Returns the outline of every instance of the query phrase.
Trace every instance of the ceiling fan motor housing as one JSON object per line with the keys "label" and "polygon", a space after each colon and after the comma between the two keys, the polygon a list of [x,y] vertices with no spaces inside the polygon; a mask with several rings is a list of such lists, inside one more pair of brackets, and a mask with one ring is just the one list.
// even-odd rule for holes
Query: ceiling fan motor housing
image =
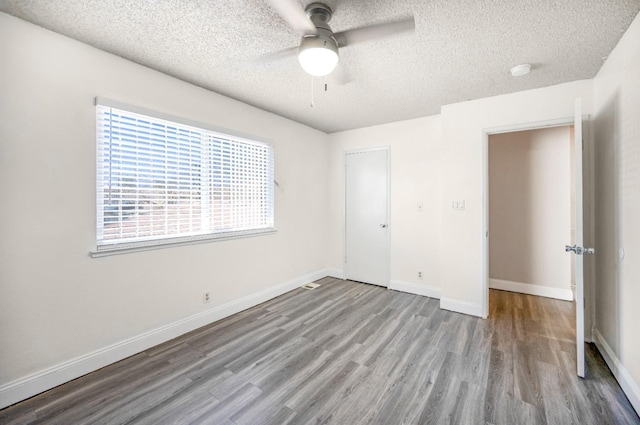
{"label": "ceiling fan motor housing", "polygon": [[328,24],[332,17],[332,11],[330,7],[323,3],[315,2],[310,4],[306,7],[305,12],[308,18],[313,22],[316,27],[325,28],[330,31]]}
{"label": "ceiling fan motor housing", "polygon": [[332,11],[330,7],[323,3],[315,2],[310,4],[309,4],[305,10],[306,15],[312,22],[316,28],[316,34],[310,35],[304,35],[301,41],[299,52],[311,48],[323,48],[331,50],[338,56],[338,45],[335,39],[332,31],[328,24],[332,17]]}
{"label": "ceiling fan motor housing", "polygon": [[318,48],[327,49],[332,51],[338,56],[338,46],[336,41],[331,34],[327,35],[320,33],[316,35],[306,35],[302,38],[299,49],[299,53],[309,49]]}

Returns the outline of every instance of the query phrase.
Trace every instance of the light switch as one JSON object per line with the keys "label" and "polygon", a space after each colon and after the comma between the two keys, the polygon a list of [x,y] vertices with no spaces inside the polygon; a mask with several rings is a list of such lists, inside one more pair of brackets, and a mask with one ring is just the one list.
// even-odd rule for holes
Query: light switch
{"label": "light switch", "polygon": [[465,209],[465,200],[453,200],[452,203],[452,210],[460,211],[464,211]]}
{"label": "light switch", "polygon": [[423,212],[424,210],[424,206],[423,202],[419,202],[417,205],[417,211],[419,212]]}

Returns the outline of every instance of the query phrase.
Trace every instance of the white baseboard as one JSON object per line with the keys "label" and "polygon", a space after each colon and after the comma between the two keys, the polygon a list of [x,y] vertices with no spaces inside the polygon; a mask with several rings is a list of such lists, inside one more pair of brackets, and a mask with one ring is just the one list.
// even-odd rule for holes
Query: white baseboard
{"label": "white baseboard", "polygon": [[442,309],[451,311],[479,317],[483,317],[482,312],[482,307],[480,304],[476,304],[452,298],[442,297],[440,300],[440,308]]}
{"label": "white baseboard", "polygon": [[602,356],[623,390],[636,412],[636,413],[640,415],[640,387],[638,384],[632,377],[626,368],[621,362],[617,356],[597,329],[593,331],[594,341]]}
{"label": "white baseboard", "polygon": [[441,299],[441,289],[429,285],[411,282],[395,280],[390,281],[389,289],[395,290],[428,297],[437,299]]}
{"label": "white baseboard", "polygon": [[332,277],[340,279],[344,279],[344,274],[343,270],[339,269],[331,268],[327,268],[326,271],[326,276]]}
{"label": "white baseboard", "polygon": [[573,294],[571,289],[566,289],[547,287],[543,286],[510,281],[490,278],[489,281],[489,286],[491,289],[495,289],[521,293],[569,301],[573,301]]}
{"label": "white baseboard", "polygon": [[0,409],[11,405],[91,372],[189,332],[279,296],[296,288],[329,275],[328,270],[324,269],[288,281],[230,302],[130,338],[81,356],[0,386]]}

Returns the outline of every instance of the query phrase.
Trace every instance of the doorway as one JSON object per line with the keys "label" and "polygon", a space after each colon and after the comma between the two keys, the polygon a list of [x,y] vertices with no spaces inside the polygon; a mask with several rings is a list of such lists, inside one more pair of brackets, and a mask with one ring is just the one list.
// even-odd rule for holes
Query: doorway
{"label": "doorway", "polygon": [[389,229],[389,147],[345,152],[345,275],[346,279],[388,287],[390,278]]}
{"label": "doorway", "polygon": [[573,126],[559,126],[547,128],[494,134],[489,136],[489,228],[491,232],[489,248],[489,288],[570,301],[574,300],[575,276],[572,269],[573,256],[566,254],[562,248],[568,243],[574,244],[575,230],[575,191],[573,147]]}
{"label": "doorway", "polygon": [[[566,251],[573,251],[575,255],[575,280],[576,284],[575,321],[577,360],[577,374],[581,377],[585,377],[585,342],[590,339],[585,330],[591,330],[592,297],[593,273],[593,262],[586,262],[583,253],[593,254],[595,250],[583,246],[585,240],[589,241],[593,233],[592,224],[592,181],[592,159],[589,154],[589,143],[584,144],[583,129],[587,130],[588,116],[582,116],[582,106],[581,99],[576,99],[574,117],[484,130],[483,135],[482,152],[483,156],[482,213],[483,232],[482,237],[482,277],[483,317],[488,317],[489,285],[489,212],[489,135],[520,131],[574,125],[574,131],[575,197],[575,242],[574,246],[566,245]],[[583,191],[583,181],[588,189]],[[585,276],[587,281],[585,286]]]}

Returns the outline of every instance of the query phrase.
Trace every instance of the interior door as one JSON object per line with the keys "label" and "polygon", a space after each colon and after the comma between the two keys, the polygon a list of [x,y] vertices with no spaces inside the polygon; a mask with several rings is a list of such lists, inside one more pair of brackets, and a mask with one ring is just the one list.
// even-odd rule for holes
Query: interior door
{"label": "interior door", "polygon": [[566,246],[566,251],[573,251],[575,255],[576,304],[576,337],[577,359],[577,375],[584,378],[586,372],[585,355],[584,320],[585,301],[584,294],[584,258],[583,254],[594,254],[593,248],[584,248],[583,221],[583,143],[582,114],[581,99],[576,99],[575,104],[574,129],[574,138],[575,150],[574,154],[575,170],[575,245],[571,246]]}
{"label": "interior door", "polygon": [[345,277],[348,279],[387,287],[389,283],[389,222],[388,218],[389,192],[389,151],[387,147],[379,149],[351,152],[345,154],[345,256]]}

